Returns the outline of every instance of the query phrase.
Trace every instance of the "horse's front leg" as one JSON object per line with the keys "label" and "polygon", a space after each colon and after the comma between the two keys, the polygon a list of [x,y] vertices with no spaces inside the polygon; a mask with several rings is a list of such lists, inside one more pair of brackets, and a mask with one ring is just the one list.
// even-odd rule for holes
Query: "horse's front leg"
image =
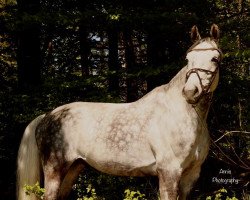
{"label": "horse's front leg", "polygon": [[178,183],[179,181],[180,176],[177,173],[171,172],[167,170],[158,170],[159,185],[160,197],[161,200],[176,200],[177,198]]}
{"label": "horse's front leg", "polygon": [[179,199],[177,200],[186,200],[189,193],[192,188],[192,187],[194,183],[199,177],[199,176],[201,169],[201,164],[197,164],[197,165],[192,166],[185,170],[182,175],[180,179],[179,188]]}

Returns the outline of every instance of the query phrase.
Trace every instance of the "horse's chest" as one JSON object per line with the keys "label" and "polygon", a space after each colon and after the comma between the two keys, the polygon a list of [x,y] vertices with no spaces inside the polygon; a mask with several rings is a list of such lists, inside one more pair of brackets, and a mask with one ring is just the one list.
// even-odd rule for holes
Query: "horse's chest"
{"label": "horse's chest", "polygon": [[207,155],[209,148],[209,135],[206,129],[205,129],[201,126],[196,126],[196,128],[189,128],[192,126],[188,126],[184,129],[180,129],[177,131],[175,131],[179,134],[174,134],[170,137],[169,137],[171,141],[169,141],[169,143],[174,154],[174,157],[178,159],[182,164],[180,165],[188,165],[189,162],[194,161],[203,161]]}
{"label": "horse's chest", "polygon": [[204,161],[207,155],[208,154],[210,141],[208,132],[206,131],[202,132],[200,132],[195,139],[193,144],[191,145],[188,153],[182,163],[182,165],[183,169],[188,170],[186,169],[192,168],[193,165],[201,165]]}
{"label": "horse's chest", "polygon": [[209,150],[210,140],[209,134],[206,130],[205,133],[201,134],[200,138],[199,136],[196,143],[196,147],[194,153],[195,151],[194,155],[195,159],[203,162],[205,159],[207,155]]}

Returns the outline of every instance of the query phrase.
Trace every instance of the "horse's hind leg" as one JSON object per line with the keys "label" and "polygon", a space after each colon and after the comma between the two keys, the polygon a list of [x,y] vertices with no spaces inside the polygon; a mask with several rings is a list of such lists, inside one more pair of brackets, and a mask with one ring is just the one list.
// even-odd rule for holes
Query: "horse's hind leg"
{"label": "horse's hind leg", "polygon": [[44,181],[45,193],[44,200],[57,200],[57,197],[61,183],[62,176],[61,171],[55,169],[51,167],[46,167],[44,171]]}
{"label": "horse's hind leg", "polygon": [[44,185],[45,191],[44,200],[58,200],[58,196],[62,181],[70,165],[70,163],[68,163],[57,151],[57,155],[56,153],[50,153],[50,154],[44,163],[45,163],[44,167]]}
{"label": "horse's hind leg", "polygon": [[72,165],[68,164],[60,165],[54,165],[51,163],[44,167],[44,174],[45,180],[44,178],[45,192],[45,196],[44,200],[63,200],[67,199],[68,195],[69,195],[73,185],[80,172],[84,169],[84,161],[80,159],[75,160]]}
{"label": "horse's hind leg", "polygon": [[59,191],[58,200],[65,200],[67,198],[71,191],[73,185],[79,174],[84,168],[85,167],[84,162],[82,159],[78,159],[74,161],[74,162],[70,167],[62,182],[61,186]]}

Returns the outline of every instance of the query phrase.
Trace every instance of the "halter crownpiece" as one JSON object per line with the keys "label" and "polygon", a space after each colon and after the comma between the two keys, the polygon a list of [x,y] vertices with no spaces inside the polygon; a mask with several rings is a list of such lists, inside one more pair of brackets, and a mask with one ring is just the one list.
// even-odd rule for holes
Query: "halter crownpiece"
{"label": "halter crownpiece", "polygon": [[200,39],[193,44],[187,51],[186,54],[187,54],[192,51],[201,51],[214,50],[218,51],[221,57],[223,56],[223,55],[222,51],[218,48],[217,47],[205,48],[195,48],[197,45],[205,41],[210,41],[208,40],[212,41],[214,39],[212,39],[208,37],[209,38]]}
{"label": "halter crownpiece", "polygon": [[221,57],[222,57],[223,53],[222,52],[219,48],[214,48],[216,47],[212,48],[200,48],[192,49],[194,48],[190,49],[192,48],[188,49],[189,50],[185,53],[187,54],[192,51],[203,51],[210,50],[214,50],[218,51]]}

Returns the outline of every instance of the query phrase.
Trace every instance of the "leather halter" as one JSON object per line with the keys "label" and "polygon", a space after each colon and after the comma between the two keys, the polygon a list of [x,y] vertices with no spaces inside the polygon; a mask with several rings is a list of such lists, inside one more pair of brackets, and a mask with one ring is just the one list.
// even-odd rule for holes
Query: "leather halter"
{"label": "leather halter", "polygon": [[[195,50],[193,46],[192,46],[187,50],[186,54],[187,54],[192,51],[202,51],[211,50],[215,50],[219,52],[220,56],[224,55],[223,54],[222,51],[218,48],[213,47],[209,48],[196,48]],[[196,43],[195,47],[197,45]]]}
{"label": "leather halter", "polygon": [[[188,71],[186,75],[186,82],[192,73],[195,73],[197,76],[199,80],[200,84],[202,90],[200,95],[197,100],[197,101],[205,94],[210,93],[208,92],[215,78],[219,68],[219,62],[218,65],[216,67],[215,71],[212,71],[200,68],[193,68]],[[203,72],[207,74],[211,74],[212,76],[212,78],[208,85],[206,86],[203,85],[201,78],[199,74],[199,72]],[[187,52],[188,53],[192,51],[201,51],[214,50],[218,51],[221,56],[222,56],[222,51],[220,49],[216,48],[208,48],[202,49],[197,48],[197,49],[190,48]]]}

